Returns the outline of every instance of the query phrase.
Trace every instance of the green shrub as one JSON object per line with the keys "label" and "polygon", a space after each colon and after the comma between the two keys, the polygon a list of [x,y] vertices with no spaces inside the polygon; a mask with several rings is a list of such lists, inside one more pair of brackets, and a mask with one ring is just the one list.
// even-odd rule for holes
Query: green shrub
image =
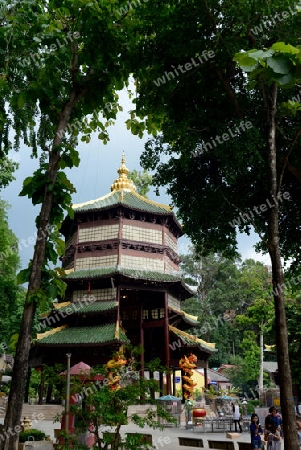
{"label": "green shrub", "polygon": [[247,408],[248,414],[251,414],[255,412],[255,407],[258,407],[259,405],[259,400],[257,399],[249,399],[248,402]]}
{"label": "green shrub", "polygon": [[19,437],[19,442],[21,443],[25,442],[29,440],[39,441],[44,440],[45,436],[45,433],[39,430],[35,429],[31,429],[26,431],[20,432]]}

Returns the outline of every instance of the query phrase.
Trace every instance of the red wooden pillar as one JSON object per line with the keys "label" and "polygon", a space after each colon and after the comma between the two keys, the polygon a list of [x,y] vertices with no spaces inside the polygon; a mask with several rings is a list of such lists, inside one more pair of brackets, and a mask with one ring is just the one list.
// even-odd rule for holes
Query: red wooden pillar
{"label": "red wooden pillar", "polygon": [[[165,353],[165,364],[168,369],[170,368],[170,356],[169,337],[168,308],[168,294],[169,293],[165,292],[164,297],[164,313],[165,317],[164,324],[164,331]],[[166,394],[169,395],[171,394],[171,373],[169,372],[167,373],[166,374]]]}

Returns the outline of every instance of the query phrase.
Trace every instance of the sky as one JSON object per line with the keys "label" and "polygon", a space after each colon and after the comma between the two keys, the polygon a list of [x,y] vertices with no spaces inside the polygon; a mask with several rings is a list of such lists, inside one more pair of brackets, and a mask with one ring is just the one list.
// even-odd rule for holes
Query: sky
{"label": "sky", "polygon": [[[118,176],[117,170],[121,164],[122,152],[125,152],[126,164],[129,170],[142,170],[139,161],[148,137],[140,138],[131,134],[126,128],[125,121],[128,117],[127,111],[132,107],[122,91],[121,97],[124,110],[120,112],[114,125],[109,128],[110,140],[106,146],[97,138],[97,134],[93,135],[89,144],[80,143],[78,148],[81,161],[79,167],[66,170],[66,174],[77,190],[72,197],[73,203],[79,203],[98,198],[110,192],[110,186]],[[39,212],[40,206],[34,207],[28,198],[19,196],[25,178],[32,175],[33,171],[38,167],[38,160],[31,159],[29,147],[21,146],[19,153],[11,153],[11,158],[19,162],[19,168],[14,175],[16,179],[6,188],[0,192],[0,197],[9,203],[8,218],[10,227],[19,240],[19,250],[22,268],[26,267],[33,254],[36,229],[34,220]],[[270,265],[269,255],[256,254],[253,247],[257,240],[255,233],[249,236],[244,234],[238,236],[238,250],[244,259],[251,258],[261,261],[266,265]],[[155,195],[153,187],[147,197],[160,203],[171,204],[171,199],[166,193],[166,188],[161,188],[159,197]],[[179,241],[179,253],[187,253],[190,240],[183,236]]]}

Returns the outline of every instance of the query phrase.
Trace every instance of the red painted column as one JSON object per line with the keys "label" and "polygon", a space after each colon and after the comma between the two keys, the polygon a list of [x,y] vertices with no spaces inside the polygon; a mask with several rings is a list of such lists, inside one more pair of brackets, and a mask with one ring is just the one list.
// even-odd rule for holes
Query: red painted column
{"label": "red painted column", "polygon": [[[168,312],[168,294],[169,293],[165,292],[164,297],[164,310],[165,314],[164,329],[165,352],[165,364],[167,368],[170,368],[170,350],[169,343]],[[170,373],[166,373],[166,385],[167,395],[171,395],[171,373],[169,372]]]}

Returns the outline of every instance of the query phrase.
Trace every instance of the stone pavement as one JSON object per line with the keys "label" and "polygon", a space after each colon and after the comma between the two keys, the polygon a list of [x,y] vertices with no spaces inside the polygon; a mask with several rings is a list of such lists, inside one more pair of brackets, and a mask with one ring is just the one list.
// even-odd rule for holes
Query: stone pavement
{"label": "stone pavement", "polygon": [[[138,432],[152,435],[154,448],[157,450],[180,450],[191,449],[194,447],[183,446],[179,446],[179,442],[178,437],[195,437],[203,439],[205,449],[209,448],[207,443],[208,439],[226,441],[231,440],[226,437],[226,432],[223,431],[219,432],[206,432],[202,431],[196,427],[195,430],[187,430],[183,424],[179,427],[164,427],[164,430],[153,430],[152,428],[146,427],[142,429],[132,423],[121,427],[121,433],[130,432]],[[54,441],[54,428],[59,428],[59,423],[54,423],[50,421],[39,421],[35,426],[35,428],[42,430]],[[250,442],[250,436],[248,430],[239,435],[241,436],[237,439],[233,439],[234,442],[240,441],[241,442]],[[235,447],[238,450],[238,446],[236,442]]]}

